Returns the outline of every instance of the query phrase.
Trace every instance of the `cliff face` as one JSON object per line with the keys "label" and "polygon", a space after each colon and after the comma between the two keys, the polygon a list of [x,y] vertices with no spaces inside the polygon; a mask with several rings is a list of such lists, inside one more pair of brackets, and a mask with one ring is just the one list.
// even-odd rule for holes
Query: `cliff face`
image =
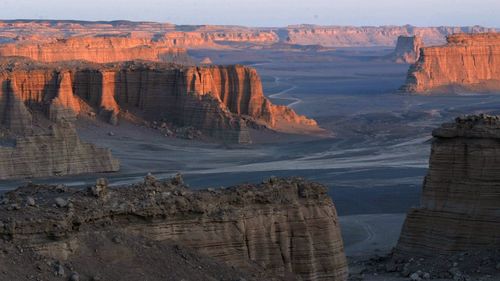
{"label": "cliff face", "polygon": [[400,63],[415,63],[419,59],[420,53],[420,48],[424,47],[423,42],[421,38],[417,36],[399,36],[397,41],[396,48],[394,52],[391,57],[395,62]]}
{"label": "cliff face", "polygon": [[[76,117],[75,113],[79,108],[78,100],[74,98],[67,74],[57,78],[42,72],[34,76],[27,73],[18,73],[14,75],[3,72],[0,75],[0,82],[2,86],[0,90],[0,179],[41,177],[101,172],[110,172],[119,170],[119,162],[112,157],[109,149],[102,149],[80,141],[72,124]],[[40,93],[46,93],[43,99],[36,100],[43,95]]]}
{"label": "cliff face", "polygon": [[396,254],[409,257],[420,256],[433,256],[480,250],[498,249],[500,245],[498,234],[500,230],[500,194],[498,186],[500,181],[499,139],[500,121],[499,117],[481,116],[470,116],[463,118],[457,118],[455,123],[445,124],[433,132],[434,139],[431,153],[429,171],[425,179],[420,207],[411,210],[408,214],[396,250]]}
{"label": "cliff face", "polygon": [[[0,209],[0,235],[26,250],[31,249],[44,256],[69,261],[86,249],[84,243],[79,237],[117,230],[124,235],[138,235],[156,241],[174,241],[182,246],[186,246],[213,258],[249,272],[258,268],[259,273],[266,272],[268,277],[260,280],[270,280],[274,277],[295,276],[305,280],[347,280],[347,268],[336,211],[323,186],[298,179],[284,180],[273,179],[258,186],[247,185],[220,190],[189,191],[179,178],[162,182],[157,181],[151,176],[146,176],[144,183],[128,187],[110,188],[101,180],[86,192],[48,186],[29,186],[6,194]],[[28,196],[34,199],[36,207],[24,205]],[[106,275],[106,267],[97,266],[90,270],[101,270]],[[107,249],[110,255],[116,252],[112,248],[120,246],[114,245]],[[84,268],[75,268],[78,272],[87,274]],[[151,276],[145,276],[150,280],[165,280]],[[58,207],[52,206],[57,197]],[[156,258],[161,260],[161,255]]]}
{"label": "cliff face", "polygon": [[419,60],[410,68],[406,84],[402,89],[411,92],[442,92],[465,91],[495,91],[500,89],[500,34],[496,33],[485,33],[483,34],[458,34],[449,36],[447,44],[443,46],[422,48]]}
{"label": "cliff face", "polygon": [[22,43],[15,43],[0,45],[0,57],[6,57],[17,56],[30,58],[37,61],[46,62],[68,61],[75,60],[84,60],[92,62],[101,63],[136,60],[144,60],[164,62],[170,62],[182,64],[191,64],[191,61],[185,49],[177,48],[173,48],[164,44],[156,43],[146,39],[117,37],[73,37],[68,39],[59,39],[53,42],[41,43],[36,40]]}
{"label": "cliff face", "polygon": [[[165,64],[131,62],[103,65],[79,64],[58,65],[30,64],[15,66],[4,64],[3,79],[13,85],[12,95],[20,102],[41,107],[54,119],[63,118],[71,122],[79,114],[96,115],[102,119],[115,124],[122,113],[133,114],[137,117],[149,121],[165,120],[179,126],[192,126],[211,136],[231,141],[246,142],[248,138],[247,125],[265,126],[273,130],[296,133],[321,132],[314,121],[298,115],[292,110],[285,107],[272,105],[263,95],[260,78],[254,69],[242,66],[183,67]],[[24,122],[22,118],[13,118],[11,122]]]}

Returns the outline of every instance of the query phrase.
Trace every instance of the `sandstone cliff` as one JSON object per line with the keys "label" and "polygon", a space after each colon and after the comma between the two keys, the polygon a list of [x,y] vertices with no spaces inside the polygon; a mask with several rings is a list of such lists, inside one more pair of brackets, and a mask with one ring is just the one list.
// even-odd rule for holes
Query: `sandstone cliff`
{"label": "sandstone cliff", "polygon": [[0,45],[0,57],[10,57],[14,56],[25,57],[38,61],[47,62],[82,60],[99,63],[104,63],[120,61],[141,60],[168,62],[183,64],[192,64],[191,60],[188,55],[186,49],[175,48],[146,39],[121,37],[72,37],[67,39],[58,39],[52,42],[43,43],[32,39],[26,42]]}
{"label": "sandstone cliff", "polygon": [[394,53],[390,55],[391,59],[398,63],[409,63],[413,64],[419,59],[420,53],[420,48],[424,47],[423,42],[421,38],[417,36],[399,36],[397,42],[396,47]]}
{"label": "sandstone cliff", "polygon": [[[184,67],[169,64],[138,62],[115,63],[106,65],[75,63],[42,64],[28,61],[8,60],[1,67],[0,76],[14,86],[11,95],[19,102],[42,108],[53,119],[64,119],[71,121],[80,114],[87,115],[95,115],[105,121],[116,124],[119,118],[133,115],[140,119],[148,121],[166,121],[182,127],[191,126],[203,131],[206,135],[233,142],[249,142],[247,126],[258,127],[264,126],[270,129],[290,133],[316,133],[321,132],[315,121],[299,115],[287,107],[274,105],[263,95],[261,81],[255,69],[242,66],[230,66]],[[4,122],[27,122],[20,118],[12,118]]]}
{"label": "sandstone cliff", "polygon": [[457,118],[455,123],[445,124],[433,132],[434,139],[431,153],[429,170],[424,182],[422,198],[420,207],[411,210],[408,214],[395,252],[397,256],[407,257],[449,255],[454,253],[496,249],[500,248],[498,237],[500,230],[500,194],[498,188],[500,180],[499,140],[500,136],[500,119],[495,116],[470,116],[463,118]]}
{"label": "sandstone cliff", "polygon": [[441,92],[474,91],[484,92],[489,91],[496,91],[500,90],[500,33],[484,33],[482,34],[456,34],[448,37],[448,42],[445,46],[421,48],[421,57],[414,65],[410,67],[406,84],[402,89],[411,92]]}
{"label": "sandstone cliff", "polygon": [[[31,185],[6,194],[0,209],[0,236],[27,252],[33,250],[41,256],[57,259],[63,264],[73,264],[73,269],[83,276],[112,276],[112,266],[97,266],[95,258],[102,250],[88,253],[87,260],[94,261],[94,266],[85,266],[88,262],[72,263],[75,259],[87,253],[87,241],[81,237],[94,237],[113,231],[117,237],[135,235],[159,242],[174,242],[248,272],[267,274],[259,280],[271,280],[275,277],[296,277],[302,280],[347,280],[347,267],[335,208],[324,186],[297,179],[271,179],[266,183],[256,186],[248,185],[218,190],[189,191],[178,176],[170,181],[157,181],[149,174],[142,184],[117,188],[107,188],[105,180],[98,180],[97,184],[86,191],[69,190],[63,187]],[[106,248],[107,257],[116,257],[117,262],[123,262],[123,253],[118,242]],[[157,246],[151,246],[151,254],[159,255],[151,260],[162,260],[162,254],[154,250]],[[145,271],[147,280],[166,280]],[[125,269],[114,269],[123,273],[135,264],[125,264]],[[125,275],[123,280],[133,280]]]}

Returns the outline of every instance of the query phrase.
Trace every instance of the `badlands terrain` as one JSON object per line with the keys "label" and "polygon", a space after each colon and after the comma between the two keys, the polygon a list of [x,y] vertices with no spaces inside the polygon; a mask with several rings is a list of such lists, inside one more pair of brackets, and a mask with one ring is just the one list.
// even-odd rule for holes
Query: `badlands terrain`
{"label": "badlands terrain", "polygon": [[[27,275],[53,276],[53,271],[69,278],[75,271],[84,280],[100,276],[113,279],[112,274],[140,274],[140,270],[96,272],[88,253],[112,248],[122,252],[121,241],[136,241],[129,258],[144,255],[146,247],[155,253],[167,252],[174,261],[180,256],[202,272],[191,280],[211,275],[216,281],[242,277],[254,281],[277,276],[313,280],[345,280],[347,273],[344,252],[350,262],[351,280],[408,280],[415,273],[448,280],[458,275],[495,280],[497,253],[481,253],[496,238],[486,235],[475,241],[465,227],[452,228],[453,234],[439,236],[446,242],[438,245],[429,242],[438,238],[419,234],[431,224],[437,234],[469,215],[445,208],[465,205],[476,211],[473,222],[488,218],[477,230],[497,227],[498,218],[479,203],[492,200],[490,208],[496,208],[495,193],[486,187],[470,194],[486,194],[486,198],[462,199],[463,186],[496,180],[469,168],[469,158],[481,165],[475,153],[462,148],[468,129],[480,141],[470,144],[495,153],[496,119],[482,116],[458,119],[456,124],[431,132],[458,116],[483,113],[500,115],[498,39],[495,29],[479,27],[346,27],[292,26],[284,28],[256,28],[213,26],[180,26],[156,23],[52,21],[1,21],[0,44],[2,91],[2,151],[6,156],[16,152],[24,157],[0,158],[1,193],[25,186],[5,195],[1,210],[9,219],[2,222],[7,252],[18,251],[19,264],[33,263],[33,254],[42,269],[30,268]],[[167,223],[189,225],[189,219],[203,221],[199,235],[188,241],[173,237],[176,231],[193,232]],[[315,232],[316,225],[304,225],[303,216],[323,226],[323,214],[330,218],[326,238]],[[438,263],[441,268],[430,268],[436,257],[424,245],[450,254],[450,258]],[[440,165],[457,165],[460,174],[472,173],[469,179],[448,175]],[[214,229],[213,222],[238,221],[238,229]],[[263,250],[250,244],[257,243],[279,243],[279,248]],[[151,263],[159,275],[150,278],[164,278],[163,263]],[[462,268],[463,255],[471,256],[473,268]],[[219,230],[234,240],[215,241]],[[9,278],[16,278],[23,270],[14,266]],[[37,212],[51,214],[38,221],[32,221]],[[296,179],[278,179],[274,177],[303,177],[318,184]],[[454,178],[457,190],[442,187]],[[457,32],[474,32],[480,35],[450,35]],[[104,262],[121,254],[100,256]],[[258,221],[277,221],[259,228]],[[182,172],[183,180],[169,178]],[[102,246],[91,242],[101,236]],[[117,226],[126,230],[116,233],[111,230]],[[35,237],[35,245],[23,242]],[[443,224],[432,225],[438,216]],[[255,212],[261,216],[246,221]],[[448,67],[435,69],[445,61]],[[481,258],[489,258],[480,268]],[[229,189],[217,188],[240,185]]]}

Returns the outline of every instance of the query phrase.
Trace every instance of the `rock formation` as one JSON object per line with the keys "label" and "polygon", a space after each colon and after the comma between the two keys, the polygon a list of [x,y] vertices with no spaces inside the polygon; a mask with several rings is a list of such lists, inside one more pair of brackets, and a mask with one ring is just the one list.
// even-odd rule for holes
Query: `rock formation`
{"label": "rock formation", "polygon": [[[256,280],[271,280],[282,277],[296,277],[302,280],[347,280],[347,268],[336,210],[324,186],[299,179],[272,179],[260,185],[248,185],[216,190],[191,191],[184,186],[180,177],[165,181],[158,181],[149,174],[141,184],[117,188],[107,187],[105,180],[99,180],[97,184],[86,191],[71,190],[60,186],[42,186],[30,185],[5,194],[0,207],[0,236],[25,252],[33,251],[42,257],[56,259],[60,265],[73,264],[71,271],[76,271],[83,276],[114,276],[112,270],[124,272],[135,265],[120,256],[130,252],[121,250],[120,237],[142,237],[150,240],[151,250],[146,256],[157,255],[151,260],[162,260],[162,253],[155,250],[164,243],[176,243],[181,247],[186,247],[247,272],[266,275]],[[98,266],[95,257],[105,249],[108,259],[115,259],[123,264],[122,268]],[[87,251],[91,237],[103,237],[102,246],[94,252]],[[166,280],[144,269],[145,278],[149,280]],[[107,233],[114,233],[116,243],[105,244]],[[27,270],[34,265],[26,265]]]}
{"label": "rock formation", "polygon": [[[249,142],[247,126],[262,127],[289,133],[315,133],[322,132],[314,121],[298,115],[287,107],[274,105],[263,95],[261,81],[255,69],[242,66],[231,66],[183,67],[176,65],[146,62],[131,62],[108,64],[63,63],[47,64],[11,59],[0,65],[0,80],[12,84],[14,88],[9,93],[22,103],[40,107],[53,119],[65,119],[72,121],[78,115],[95,115],[105,121],[116,124],[119,117],[133,116],[146,121],[165,121],[181,127],[191,126],[202,131],[207,135],[232,142]],[[22,118],[14,118],[4,122],[24,122]]]}
{"label": "rock formation", "polygon": [[443,46],[422,48],[420,58],[415,64],[410,67],[406,84],[402,89],[409,92],[445,92],[468,91],[476,91],[483,92],[500,90],[500,33],[484,33],[482,34],[457,34],[449,36],[447,44]]}
{"label": "rock formation", "polygon": [[417,36],[399,36],[397,42],[396,47],[394,53],[390,55],[391,59],[398,63],[408,63],[412,64],[416,62],[420,55],[420,49],[424,46],[421,38]]}
{"label": "rock formation", "polygon": [[411,210],[408,214],[395,253],[399,257],[408,257],[449,255],[461,252],[472,252],[484,250],[499,249],[500,243],[498,236],[500,229],[500,193],[498,188],[500,181],[500,141],[500,118],[496,116],[470,116],[461,118],[457,118],[455,123],[445,124],[433,132],[433,139],[428,175],[425,177],[420,207]]}
{"label": "rock formation", "polygon": [[140,39],[121,37],[72,37],[67,39],[59,39],[53,42],[43,43],[29,41],[20,43],[15,43],[0,45],[0,57],[10,57],[14,56],[25,57],[38,61],[47,62],[82,60],[99,63],[104,63],[121,61],[142,60],[169,62],[184,64],[192,64],[191,60],[187,54],[185,49],[169,47],[146,39]]}
{"label": "rock formation", "polygon": [[[21,72],[14,74],[1,71],[0,76],[0,147],[0,179],[56,176],[84,173],[107,172],[117,171],[119,167],[118,161],[113,158],[109,150],[98,148],[93,145],[81,142],[72,123],[76,118],[75,112],[69,108],[79,108],[78,100],[73,95],[68,75],[63,75],[57,79],[49,77],[42,72],[36,75],[26,72]],[[42,93],[46,93],[43,99],[36,100]]]}

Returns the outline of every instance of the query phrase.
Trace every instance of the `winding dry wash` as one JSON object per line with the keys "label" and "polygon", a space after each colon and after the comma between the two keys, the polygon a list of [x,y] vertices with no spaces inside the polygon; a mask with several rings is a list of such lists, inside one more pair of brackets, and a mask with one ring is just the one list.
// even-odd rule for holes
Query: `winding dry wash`
{"label": "winding dry wash", "polygon": [[0,280],[134,281],[139,280],[219,280],[397,281],[448,280],[459,281],[500,280],[499,210],[498,143],[500,124],[500,40],[497,27],[467,26],[416,27],[411,25],[353,26],[296,24],[280,27],[248,27],[237,25],[183,25],[145,21],[0,20]]}

